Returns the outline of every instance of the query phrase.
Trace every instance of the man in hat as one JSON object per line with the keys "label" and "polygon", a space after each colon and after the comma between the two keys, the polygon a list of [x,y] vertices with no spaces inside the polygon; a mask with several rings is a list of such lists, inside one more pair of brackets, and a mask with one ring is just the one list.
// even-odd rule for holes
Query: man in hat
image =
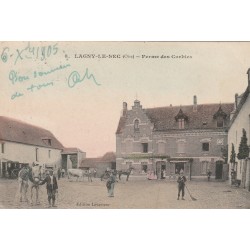
{"label": "man in hat", "polygon": [[179,176],[177,180],[178,184],[178,196],[177,200],[179,200],[180,194],[181,191],[182,193],[182,200],[184,200],[185,191],[184,193],[185,186],[186,178],[183,173],[183,170],[181,170]]}
{"label": "man in hat", "polygon": [[51,207],[51,199],[52,201],[52,206],[55,207],[56,207],[55,203],[56,195],[57,191],[58,193],[58,187],[56,178],[53,174],[53,170],[51,168],[49,171],[49,175],[47,175],[45,179],[38,184],[42,185],[46,183],[47,193],[48,197],[49,207]]}

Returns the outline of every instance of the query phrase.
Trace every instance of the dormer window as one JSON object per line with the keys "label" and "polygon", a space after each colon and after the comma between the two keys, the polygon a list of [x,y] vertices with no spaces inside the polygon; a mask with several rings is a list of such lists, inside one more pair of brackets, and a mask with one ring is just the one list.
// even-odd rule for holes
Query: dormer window
{"label": "dormer window", "polygon": [[178,128],[180,129],[184,129],[185,127],[185,120],[183,119],[178,119]]}
{"label": "dormer window", "polygon": [[188,120],[188,119],[187,115],[184,114],[181,108],[179,111],[179,112],[175,117],[175,119],[178,123],[178,127],[179,129],[183,129],[185,128],[185,124]]}
{"label": "dormer window", "polygon": [[51,146],[51,139],[47,138],[43,138],[45,139],[42,139],[45,144],[49,146]]}
{"label": "dormer window", "polygon": [[224,127],[224,121],[222,117],[218,117],[217,120],[217,127],[219,128]]}
{"label": "dormer window", "polygon": [[135,132],[139,132],[139,121],[137,118],[134,122],[134,130]]}
{"label": "dormer window", "polygon": [[224,126],[224,122],[227,117],[227,114],[223,111],[221,105],[218,110],[214,115],[213,117],[216,121],[217,124],[217,128],[223,128]]}

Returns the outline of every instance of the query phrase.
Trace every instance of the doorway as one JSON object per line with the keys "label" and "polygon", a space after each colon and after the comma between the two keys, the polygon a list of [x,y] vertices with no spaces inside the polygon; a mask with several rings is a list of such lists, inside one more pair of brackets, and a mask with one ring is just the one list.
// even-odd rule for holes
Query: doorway
{"label": "doorway", "polygon": [[223,162],[219,161],[217,161],[216,164],[215,175],[215,179],[222,179],[223,169]]}
{"label": "doorway", "polygon": [[166,163],[163,161],[159,161],[161,162],[157,162],[156,165],[156,171],[157,179],[163,179],[164,175],[164,171],[166,171]]}
{"label": "doorway", "polygon": [[181,170],[184,172],[184,162],[177,162],[179,163],[175,163],[175,174],[179,174]]}

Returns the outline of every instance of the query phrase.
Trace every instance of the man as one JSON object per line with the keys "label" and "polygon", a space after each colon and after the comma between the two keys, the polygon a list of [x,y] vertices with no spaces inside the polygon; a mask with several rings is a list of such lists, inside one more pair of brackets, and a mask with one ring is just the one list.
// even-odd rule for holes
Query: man
{"label": "man", "polygon": [[107,182],[108,183],[110,184],[107,186],[108,190],[108,197],[114,197],[114,190],[115,180],[116,182],[115,176],[113,172],[113,171],[110,172],[110,176]]}
{"label": "man", "polygon": [[208,181],[210,181],[210,179],[212,172],[209,170],[207,173]]}
{"label": "man", "polygon": [[62,167],[61,173],[61,177],[64,178],[65,173],[65,169],[63,168]]}
{"label": "man", "polygon": [[184,200],[185,191],[184,193],[185,186],[186,178],[183,174],[183,170],[181,170],[179,176],[177,180],[178,184],[178,196],[177,200],[179,200],[180,194],[181,191],[182,193],[182,200]]}
{"label": "man", "polygon": [[42,185],[46,183],[48,184],[46,185],[48,197],[49,207],[51,207],[51,198],[52,200],[52,207],[56,207],[55,202],[56,197],[55,196],[58,191],[58,187],[56,178],[53,174],[53,170],[51,168],[49,171],[49,175],[42,181],[38,184]]}

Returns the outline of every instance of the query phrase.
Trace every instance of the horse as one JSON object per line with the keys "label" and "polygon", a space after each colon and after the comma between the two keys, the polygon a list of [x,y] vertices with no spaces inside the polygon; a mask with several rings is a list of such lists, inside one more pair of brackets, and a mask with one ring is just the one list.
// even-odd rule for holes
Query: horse
{"label": "horse", "polygon": [[101,181],[104,179],[108,179],[110,177],[110,173],[107,169],[100,177]]}
{"label": "horse", "polygon": [[27,166],[25,166],[19,171],[18,176],[19,189],[20,197],[20,202],[22,202],[23,200],[27,202],[28,202],[27,196],[28,186],[29,179],[31,175],[31,168]]}
{"label": "horse", "polygon": [[127,182],[131,173],[134,168],[132,167],[128,167],[130,168],[124,171],[122,170],[117,171],[118,177],[119,175],[119,180],[121,180],[121,175],[126,175],[127,176],[126,180]]}
{"label": "horse", "polygon": [[[110,176],[111,170],[105,170],[105,171],[100,177],[101,181],[104,179],[108,179]],[[115,176],[116,177],[118,173],[116,170],[113,170],[113,173]]]}
{"label": "horse", "polygon": [[21,170],[18,175],[19,188],[20,196],[20,202],[22,202],[23,200],[23,193],[24,195],[24,201],[25,201],[28,202],[27,195],[28,188],[30,185],[31,197],[30,203],[32,206],[33,202],[33,190],[35,187],[36,195],[36,203],[37,205],[40,204],[39,197],[39,184],[41,180],[41,174],[42,176],[41,169],[42,167],[38,165],[34,165],[32,168],[27,166],[21,169]]}

